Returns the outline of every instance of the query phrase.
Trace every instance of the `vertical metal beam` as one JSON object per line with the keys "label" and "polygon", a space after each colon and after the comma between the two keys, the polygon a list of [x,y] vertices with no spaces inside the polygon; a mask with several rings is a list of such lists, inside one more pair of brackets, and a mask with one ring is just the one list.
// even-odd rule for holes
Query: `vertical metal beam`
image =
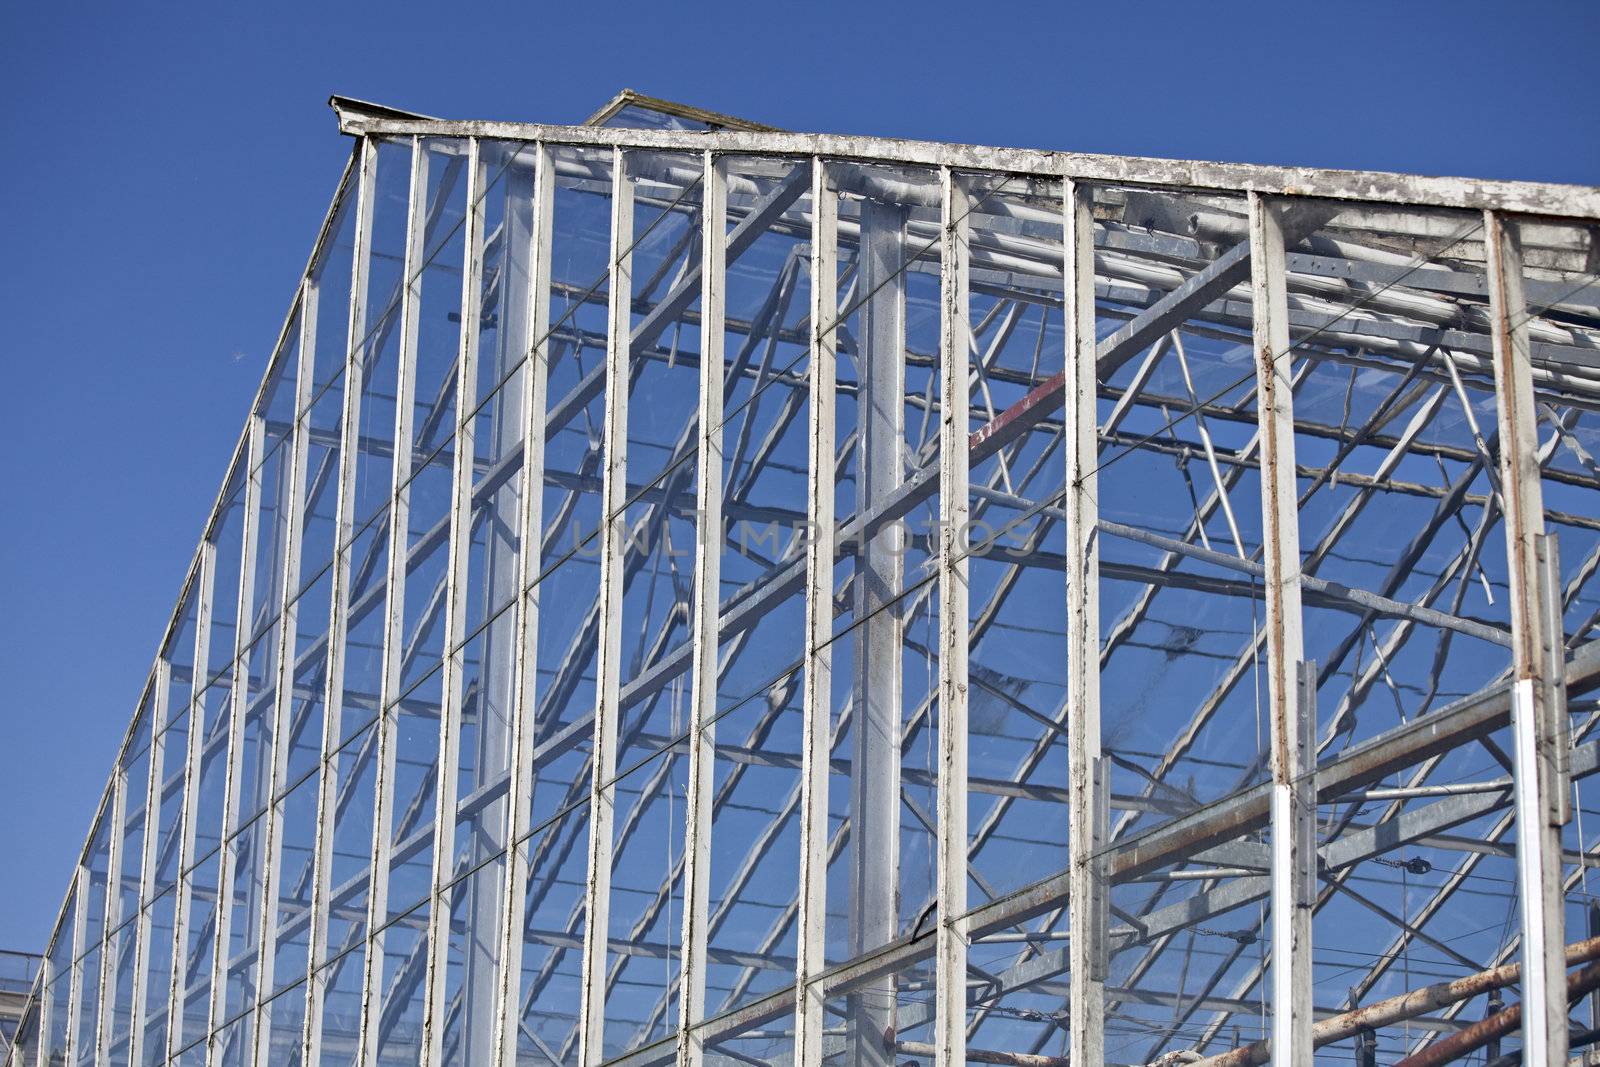
{"label": "vertical metal beam", "polygon": [[[127,1060],[130,1067],[143,1067],[143,1055],[150,947],[153,930],[154,887],[160,807],[165,775],[165,731],[167,725],[171,678],[170,651],[165,651],[156,664],[151,711],[151,737],[144,805],[144,822],[139,871],[138,908],[133,932],[134,948],[129,1014],[129,1040]],[[199,563],[197,559],[196,573],[198,581]]]}
{"label": "vertical metal beam", "polygon": [[435,797],[431,902],[429,907],[422,1067],[437,1067],[443,1060],[455,853],[455,836],[461,728],[463,712],[468,571],[472,529],[472,494],[478,346],[481,328],[485,188],[479,139],[471,137],[468,148],[460,343],[456,368],[456,419],[447,561],[438,776]]}
{"label": "vertical metal beam", "polygon": [[969,201],[960,179],[947,167],[941,169],[940,281],[941,287],[940,345],[938,607],[937,835],[936,1024],[936,1063],[941,1067],[966,1064],[967,880],[968,604],[969,422]]}
{"label": "vertical metal beam", "polygon": [[590,1067],[604,1059],[604,1027],[616,758],[620,694],[621,617],[626,529],[626,462],[632,289],[631,280],[634,196],[623,150],[615,147],[612,160],[612,189],[603,453],[597,688],[591,768],[589,847],[579,1033],[579,1064]]}
{"label": "vertical metal beam", "polygon": [[[1600,902],[1591,900],[1587,907],[1587,933],[1590,938],[1600,937]],[[1589,1020],[1591,1029],[1600,1029],[1600,988],[1589,994]]]}
{"label": "vertical metal beam", "polygon": [[[338,773],[350,591],[350,542],[352,538],[363,364],[362,352],[368,294],[369,263],[378,147],[371,139],[363,139],[359,158],[341,409],[338,481],[336,491],[330,594],[330,617],[326,650],[323,702],[324,714],[318,773],[318,792],[308,944],[308,971],[301,1063],[313,1067],[321,1062],[322,1025],[326,998],[329,917]],[[394,448],[397,463],[402,449]]]}
{"label": "vertical metal beam", "polygon": [[193,871],[197,832],[197,809],[203,747],[203,702],[209,668],[209,651],[217,545],[208,537],[201,545],[197,586],[196,630],[191,691],[188,716],[179,831],[180,841],[175,894],[170,976],[166,1008],[165,1059],[171,1060],[183,1046],[181,1021],[188,996],[186,961],[193,892]]}
{"label": "vertical metal beam", "polygon": [[[38,1029],[32,1067],[47,1067],[53,1062],[49,1057],[50,1032],[53,1026],[53,987],[57,977],[51,956],[54,946],[53,940],[46,948],[46,952],[40,966],[40,974],[36,988],[39,992]],[[60,937],[62,931],[58,929],[55,936]]]}
{"label": "vertical metal beam", "polygon": [[507,820],[507,855],[494,1010],[496,1027],[491,1061],[499,1067],[515,1067],[517,1059],[526,896],[530,867],[524,841],[531,828],[538,698],[537,677],[541,588],[540,584],[545,454],[544,422],[548,401],[552,211],[554,200],[554,166],[548,146],[536,143],[528,276],[527,336],[520,343],[527,356],[523,377],[522,420],[523,474],[518,522],[518,559],[512,743]]}
{"label": "vertical metal beam", "polygon": [[109,1044],[111,1037],[112,1015],[108,991],[115,991],[115,964],[112,951],[115,931],[120,924],[121,908],[120,875],[122,843],[125,830],[127,775],[126,767],[119,755],[112,772],[112,797],[107,816],[110,821],[105,895],[100,936],[100,968],[95,978],[97,993],[94,1045],[94,1062],[101,1067],[109,1063]]}
{"label": "vertical metal beam", "polygon": [[1298,673],[1304,652],[1301,610],[1301,565],[1298,526],[1291,357],[1287,311],[1285,247],[1280,210],[1266,198],[1250,194],[1250,218],[1253,321],[1262,459],[1261,485],[1271,778],[1271,1027],[1274,1062],[1287,1067],[1312,1067],[1311,919],[1315,902],[1314,881],[1303,876],[1306,865],[1315,863],[1315,842],[1304,840],[1303,789],[1297,789],[1304,728],[1298,709]]}
{"label": "vertical metal beam", "polygon": [[[499,983],[506,973],[501,966],[501,932],[506,913],[505,875],[513,846],[509,805],[522,791],[512,785],[518,726],[516,706],[522,568],[520,486],[516,477],[494,495],[478,526],[483,542],[475,554],[482,571],[472,573],[472,587],[491,613],[475,649],[478,683],[468,689],[478,729],[467,735],[463,724],[463,761],[471,741],[472,789],[499,779],[508,783],[504,795],[473,813],[466,825],[465,859],[475,874],[460,889],[455,923],[464,923],[472,935],[464,939],[455,963],[461,984],[450,1011],[457,1037],[447,1037],[450,1059],[477,1065],[492,1057],[499,1030],[496,1012]],[[484,236],[482,313],[485,327],[494,324],[490,352],[479,351],[477,376],[492,375],[476,420],[490,433],[488,451],[511,462],[524,448],[530,341],[531,294],[523,289],[530,280],[535,172],[525,164],[537,157],[537,146],[495,145],[483,155],[483,165],[496,173],[495,188],[484,190],[485,203],[499,202],[502,218],[495,234]],[[475,459],[483,454],[481,439],[474,441]],[[510,380],[521,367],[520,386]],[[520,942],[511,946],[520,955]]]}
{"label": "vertical metal beam", "polygon": [[75,889],[70,961],[69,966],[67,1015],[63,1062],[69,1064],[76,1063],[78,1056],[77,1044],[81,1023],[83,976],[83,958],[87,936],[88,901],[92,876],[86,862],[78,866],[75,873]]}
{"label": "vertical metal beam", "polygon": [[1103,794],[1094,781],[1101,754],[1098,510],[1097,384],[1092,189],[1069,179],[1063,189],[1064,333],[1065,337],[1066,511],[1068,676],[1070,713],[1068,717],[1069,845],[1069,902],[1071,913],[1069,1016],[1071,1062],[1098,1064],[1104,1059],[1104,985],[1107,961],[1106,926],[1107,891],[1096,841],[1106,813],[1097,810]]}
{"label": "vertical metal beam", "polygon": [[1376,1055],[1377,1051],[1376,1033],[1371,1029],[1362,1029],[1356,1036],[1354,1040],[1354,1054],[1357,1067],[1377,1067]]}
{"label": "vertical metal beam", "polygon": [[1512,732],[1514,741],[1516,834],[1520,909],[1525,1063],[1566,1063],[1568,1053],[1566,979],[1560,828],[1566,817],[1566,792],[1561,773],[1568,745],[1565,718],[1559,580],[1550,581],[1555,545],[1546,543],[1521,245],[1517,222],[1494,212],[1484,213],[1500,449],[1500,484],[1504,506],[1513,650]]}
{"label": "vertical metal beam", "polygon": [[215,1036],[224,1019],[231,943],[235,867],[232,850],[237,832],[243,738],[249,703],[249,638],[253,617],[255,565],[260,511],[261,465],[265,420],[259,412],[253,412],[249,421],[244,484],[239,584],[225,763],[225,780],[219,841],[217,893],[213,925],[213,954],[207,1018],[206,1067],[220,1067],[225,1047]]}
{"label": "vertical metal beam", "polygon": [[794,1067],[821,1067],[825,992],[816,978],[825,968],[826,889],[828,850],[828,790],[830,770],[833,596],[836,552],[835,505],[835,405],[838,326],[837,281],[838,196],[830,185],[825,162],[819,156],[812,160],[811,305],[810,313],[808,495],[807,512],[812,524],[806,546],[805,608],[799,881],[797,904],[797,956]]}
{"label": "vertical metal beam", "polygon": [[46,1067],[52,1061],[48,1060],[50,1031],[53,1024],[52,989],[55,979],[54,969],[50,956],[53,945],[47,945],[45,957],[41,960],[39,981],[36,987],[39,992],[38,1025],[36,1046],[33,1051],[31,1067]]}
{"label": "vertical metal beam", "polygon": [[282,855],[282,792],[286,785],[288,759],[298,631],[298,600],[307,459],[309,410],[314,369],[318,300],[318,286],[309,270],[301,288],[298,351],[293,423],[288,443],[287,484],[282,496],[284,533],[276,683],[272,714],[271,745],[260,858],[261,866],[257,998],[258,1006],[254,1024],[253,1061],[256,1067],[268,1067],[272,1027],[268,1002],[274,992],[278,918],[278,893]]}
{"label": "vertical metal beam", "polygon": [[[888,523],[861,546],[854,589],[855,663],[850,815],[852,864],[849,909],[849,953],[858,957],[890,941],[897,929],[901,773],[903,620],[894,601],[903,584],[904,531],[898,523]],[[857,514],[868,514],[893,497],[904,481],[905,282],[904,269],[906,209],[865,198],[860,202],[861,220],[857,290],[864,294],[859,309],[859,347]],[[853,991],[847,1007],[849,1057],[864,1067],[887,1067],[893,1061],[882,1036],[894,1028],[894,975],[877,977]]]}
{"label": "vertical metal beam", "polygon": [[727,163],[706,151],[702,189],[702,268],[697,473],[697,526],[691,610],[692,671],[685,826],[685,861],[677,1059],[678,1067],[701,1067],[705,1049],[693,1028],[704,1013],[708,935],[715,735],[718,677],[718,626],[723,515],[723,421]]}
{"label": "vertical metal beam", "polygon": [[414,450],[412,439],[419,317],[424,261],[425,218],[428,183],[428,155],[421,139],[413,137],[404,264],[404,286],[401,296],[391,500],[388,517],[385,610],[377,733],[378,755],[375,769],[373,835],[369,872],[367,934],[357,1066],[374,1067],[378,1061],[378,1032],[383,1003],[382,984],[392,842],[397,723],[390,705],[397,700],[401,686],[405,636],[403,628],[410,518],[409,502]]}

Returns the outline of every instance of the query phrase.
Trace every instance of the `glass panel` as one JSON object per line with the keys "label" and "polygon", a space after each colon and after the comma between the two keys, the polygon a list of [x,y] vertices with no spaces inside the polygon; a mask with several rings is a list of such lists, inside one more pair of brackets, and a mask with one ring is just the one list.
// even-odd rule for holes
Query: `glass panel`
{"label": "glass panel", "polygon": [[183,967],[177,978],[179,1001],[179,1027],[174,1029],[170,1041],[175,1049],[184,1049],[207,1034],[209,1000],[214,953],[219,853],[213,852],[191,875],[192,901],[187,923],[187,935],[183,958],[174,965]]}
{"label": "glass panel", "polygon": [[311,357],[311,385],[308,404],[317,403],[333,381],[343,373],[348,342],[349,296],[352,275],[357,199],[356,174],[353,170],[351,183],[343,190],[325,243],[311,272],[311,281],[316,293],[316,314]]}
{"label": "glass panel", "polygon": [[153,709],[148,699],[141,709],[139,722],[122,760],[123,789],[124,793],[122,836],[119,848],[119,870],[116,874],[117,893],[121,899],[112,908],[118,922],[126,922],[134,916],[141,904],[139,897],[146,821],[146,805],[152,754],[150,748]]}
{"label": "glass panel", "polygon": [[168,718],[173,718],[187,708],[195,690],[194,662],[199,592],[198,588],[199,576],[198,570],[191,570],[189,587],[178,610],[178,623],[161,656],[169,665]]}
{"label": "glass panel", "polygon": [[261,1004],[257,1011],[258,1039],[267,1044],[267,1062],[275,1064],[294,1064],[299,1062],[306,1003],[305,987],[303,978],[298,984],[281,992]]}
{"label": "glass panel", "polygon": [[167,1031],[167,1005],[172,975],[172,941],[176,893],[168,889],[151,904],[149,932],[144,951],[148,960],[146,986],[144,995],[145,1015],[142,1062],[138,1067],[149,1067],[164,1062]]}
{"label": "glass panel", "polygon": [[385,1065],[412,1065],[418,1062],[421,1054],[425,975],[427,955],[427,908],[425,904],[414,911],[395,917],[384,935],[384,959],[382,987],[385,992],[376,1028],[375,1039],[379,1062]]}
{"label": "glass panel", "polygon": [[[1068,705],[1066,587],[1078,577],[1064,574],[1065,453],[1062,415],[1054,409],[996,450],[970,458],[967,529],[956,532],[956,545],[968,554],[969,707],[968,786],[969,906],[976,907],[1065,868],[1067,863]],[[1062,396],[1065,347],[1059,268],[1063,251],[1061,192],[1056,183],[958,174],[969,237],[969,435],[1008,425],[1041,398]]]}
{"label": "glass panel", "polygon": [[[810,280],[808,235],[810,164],[738,159],[729,161],[729,224],[738,236],[730,240],[726,293],[722,490],[726,531],[714,547],[720,552],[721,602],[731,608],[743,592],[767,586],[802,560],[808,528],[806,522]],[[716,708],[713,790],[706,1013],[713,1016],[792,983],[796,935],[793,902],[799,863],[799,784],[804,602],[797,590],[769,602],[748,626],[721,632]],[[743,219],[781,205],[783,211],[768,227],[738,231]]]}
{"label": "glass panel", "polygon": [[[577,1021],[579,1016],[582,950],[585,927],[585,889],[587,873],[588,809],[586,803],[571,807],[558,816],[535,822],[531,836],[519,845],[527,873],[525,919],[518,1012],[518,1062],[545,1062],[564,1065],[577,1064]],[[542,772],[538,784],[560,792],[587,791],[588,775],[582,760]]]}
{"label": "glass panel", "polygon": [[280,822],[275,874],[277,927],[272,989],[262,989],[263,994],[275,994],[305,978],[308,964],[307,951],[310,920],[309,911],[313,880],[313,858],[316,841],[316,828],[318,781],[313,777],[300,782],[278,805]]}
{"label": "glass panel", "polygon": [[107,916],[112,821],[108,814],[102,812],[91,835],[86,863],[88,877],[85,885],[84,918],[81,943],[78,952],[81,957],[98,945],[104,935]]}
{"label": "glass panel", "polygon": [[354,477],[355,493],[353,520],[358,527],[380,509],[391,493],[400,335],[400,316],[403,291],[411,157],[410,144],[379,141],[375,181],[366,320],[357,350],[360,373],[359,461]]}
{"label": "glass panel", "polygon": [[242,540],[244,520],[244,473],[236,467],[230,475],[222,509],[210,538],[215,547],[211,606],[211,626],[207,641],[209,670],[208,679],[214,679],[229,667],[238,650],[235,640],[242,555]]}

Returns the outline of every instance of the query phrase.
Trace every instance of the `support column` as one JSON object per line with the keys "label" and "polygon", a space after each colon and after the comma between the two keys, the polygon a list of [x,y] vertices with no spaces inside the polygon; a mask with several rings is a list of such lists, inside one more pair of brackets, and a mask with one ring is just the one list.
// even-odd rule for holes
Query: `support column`
{"label": "support column", "polygon": [[1270,805],[1271,871],[1271,1027],[1274,1062],[1285,1067],[1312,1067],[1311,925],[1315,895],[1315,840],[1307,836],[1304,748],[1310,739],[1299,708],[1299,673],[1304,654],[1294,434],[1291,350],[1287,314],[1285,244],[1280,210],[1271,201],[1253,193],[1250,198],[1252,300],[1262,466],[1261,483],[1271,785]]}
{"label": "support column", "polygon": [[690,626],[693,658],[685,823],[685,861],[677,1059],[678,1067],[699,1067],[704,1059],[703,1044],[693,1027],[704,1014],[708,935],[715,736],[718,678],[718,628],[723,512],[724,322],[727,237],[726,215],[727,163],[708,152],[704,156],[702,216],[702,265],[697,470],[697,523]]}
{"label": "support column", "polygon": [[[225,1020],[236,866],[233,851],[238,830],[238,817],[243,739],[249,703],[250,632],[254,615],[254,585],[258,531],[260,519],[261,466],[265,419],[255,411],[249,418],[243,489],[242,537],[234,649],[229,697],[228,737],[225,752],[225,779],[218,853],[217,895],[213,921],[213,954],[207,1018],[206,1067],[221,1067],[226,1045],[215,1033]],[[190,729],[199,730],[193,721]]]}
{"label": "support column", "polygon": [[936,1031],[935,1063],[940,1067],[957,1067],[966,1063],[967,873],[968,617],[969,414],[970,338],[968,276],[969,198],[959,178],[946,166],[941,172],[940,274],[941,292],[939,447],[940,509],[938,549],[938,614],[937,832]]}
{"label": "support column", "polygon": [[373,840],[369,872],[367,927],[357,1067],[377,1067],[380,1023],[383,1008],[384,928],[388,920],[388,889],[392,852],[397,728],[395,703],[400,693],[405,644],[404,615],[410,518],[410,487],[415,451],[412,439],[420,303],[423,280],[429,159],[422,139],[413,137],[400,315],[391,498],[388,516],[385,607],[379,707],[376,727],[378,748],[374,788]]}
{"label": "support column", "polygon": [[[326,648],[323,703],[324,716],[318,773],[318,795],[308,942],[308,979],[301,1062],[307,1065],[320,1065],[323,1017],[326,997],[330,897],[339,764],[339,739],[342,719],[351,573],[349,550],[352,537],[363,370],[362,341],[365,329],[377,154],[377,144],[364,138],[359,149],[351,280],[348,307],[339,444],[339,469],[336,493],[330,593],[330,617]],[[402,450],[394,449],[397,464]]]}
{"label": "support column", "polygon": [[1564,691],[1564,638],[1555,542],[1545,531],[1520,233],[1515,221],[1492,211],[1484,215],[1500,449],[1500,485],[1504,508],[1513,650],[1512,729],[1514,742],[1516,831],[1521,933],[1524,1063],[1566,1063],[1568,1047],[1561,829],[1569,815],[1566,768],[1570,749]]}
{"label": "support column", "polygon": [[825,992],[816,978],[825,968],[826,893],[828,849],[828,800],[831,750],[833,579],[836,554],[835,503],[836,430],[835,419],[838,321],[837,286],[837,193],[829,183],[826,165],[819,156],[812,161],[811,305],[810,309],[808,511],[811,528],[806,547],[805,607],[800,836],[800,879],[797,900],[797,957],[794,1067],[821,1067]]}
{"label": "support column", "polygon": [[54,1062],[50,1055],[50,1035],[53,1024],[52,1002],[54,998],[52,987],[56,978],[48,950],[54,946],[47,945],[47,950],[40,967],[40,976],[35,988],[39,989],[38,1023],[31,1064],[24,1064],[23,1067],[50,1067]]}
{"label": "support column", "polygon": [[630,348],[633,191],[623,150],[613,149],[607,343],[605,377],[599,614],[596,670],[597,688],[591,768],[589,852],[579,1034],[580,1067],[592,1067],[604,1058],[604,1023],[613,837],[617,735],[620,712],[621,623],[626,539],[626,460]]}
{"label": "support column", "polygon": [[307,455],[309,410],[315,353],[318,300],[318,287],[310,270],[302,284],[299,313],[298,362],[294,395],[294,419],[288,447],[287,484],[282,497],[284,538],[276,685],[272,716],[270,768],[265,792],[264,841],[261,851],[259,931],[257,1001],[264,1003],[255,1016],[253,1059],[255,1067],[270,1067],[271,1008],[264,1005],[274,991],[278,917],[278,891],[282,858],[282,792],[286,785],[298,631],[298,600]]}
{"label": "support column", "polygon": [[[165,775],[165,732],[168,720],[171,679],[170,648],[158,658],[154,675],[151,711],[151,738],[144,806],[144,826],[139,867],[138,909],[133,930],[134,952],[129,1010],[129,1040],[127,1063],[135,1067],[144,1067],[143,1055],[150,949],[155,901],[156,846],[160,822],[159,813]],[[198,560],[193,574],[199,575]]]}
{"label": "support column", "polygon": [[[901,772],[903,623],[894,600],[903,583],[904,529],[891,522],[860,545],[853,607],[856,621],[850,812],[852,869],[849,908],[849,952],[857,957],[894,939],[897,926]],[[906,209],[864,198],[860,203],[859,271],[859,349],[857,514],[869,514],[895,493],[904,481],[905,284],[903,267]],[[888,1067],[894,1060],[883,1039],[894,1027],[895,978],[891,973],[862,984],[848,998],[848,1062],[863,1067]]]}
{"label": "support column", "polygon": [[455,834],[465,667],[465,618],[467,610],[468,560],[472,534],[472,498],[477,361],[481,322],[484,226],[484,170],[478,138],[471,138],[468,148],[460,343],[456,365],[455,426],[446,582],[438,775],[435,796],[431,900],[428,913],[427,962],[421,1067],[439,1067],[443,1060],[456,847]]}
{"label": "support column", "polygon": [[188,993],[186,960],[193,895],[193,877],[197,832],[196,818],[203,749],[203,702],[209,668],[209,649],[217,549],[210,529],[201,544],[198,568],[195,643],[185,749],[179,833],[179,853],[176,878],[170,972],[166,1005],[165,1058],[170,1061],[183,1046],[181,1026]]}
{"label": "support column", "polygon": [[[1587,933],[1590,938],[1600,937],[1600,902],[1590,900],[1587,909]],[[1600,987],[1589,994],[1589,1013],[1591,1029],[1600,1029]]]}
{"label": "support column", "polygon": [[[474,935],[463,939],[461,1003],[452,1060],[477,1065],[493,1056],[498,1032],[497,1011],[502,945],[498,934],[506,918],[505,871],[513,848],[508,804],[522,793],[512,781],[517,729],[517,671],[521,660],[519,599],[527,581],[521,558],[523,487],[513,482],[493,493],[485,504],[496,518],[481,525],[483,573],[472,578],[489,614],[507,613],[482,629],[476,687],[473,789],[504,777],[508,784],[505,796],[484,805],[466,824],[472,842],[463,851],[473,873],[465,885],[460,919]],[[483,196],[497,198],[501,207],[498,241],[486,235],[482,276],[500,279],[483,298],[479,316],[498,317],[490,354],[478,353],[480,388],[489,392],[479,416],[490,413],[490,455],[510,458],[524,448],[526,384],[533,367],[523,365],[531,344],[527,321],[531,302],[523,288],[529,280],[533,220],[530,216],[535,176],[525,163],[537,146],[496,145],[482,164],[485,172],[499,175]],[[514,388],[510,377],[522,365],[524,388]]]}
{"label": "support column", "polygon": [[69,966],[67,1014],[63,1062],[67,1064],[76,1064],[79,1058],[78,1037],[81,1030],[81,1016],[83,1003],[84,961],[83,957],[86,950],[88,906],[92,876],[88,863],[90,858],[86,855],[75,871],[71,943]]}
{"label": "support column", "polygon": [[1063,191],[1064,231],[1065,419],[1066,423],[1065,528],[1067,558],[1069,714],[1068,718],[1070,967],[1069,1011],[1070,1059],[1077,1064],[1101,1064],[1104,1059],[1104,987],[1107,957],[1106,934],[1108,891],[1101,873],[1100,840],[1107,813],[1100,807],[1104,793],[1096,781],[1101,755],[1099,576],[1096,525],[1098,518],[1098,434],[1092,188],[1069,179]]}
{"label": "support column", "polygon": [[522,421],[523,474],[518,523],[518,564],[511,760],[507,814],[507,848],[504,906],[495,993],[495,1040],[490,1061],[498,1067],[516,1067],[521,1008],[520,995],[527,884],[530,872],[525,840],[530,832],[534,783],[535,712],[538,706],[537,658],[541,589],[537,583],[542,566],[543,496],[545,477],[545,414],[548,402],[550,307],[550,269],[554,168],[548,147],[540,142],[535,148],[528,272],[528,308],[524,318],[526,333],[519,346],[528,356],[523,378]]}
{"label": "support column", "polygon": [[125,829],[127,782],[126,769],[120,752],[112,772],[111,802],[106,815],[109,825],[105,897],[102,906],[99,973],[93,976],[97,988],[96,1014],[94,1034],[94,1063],[99,1067],[109,1064],[111,1032],[113,1017],[111,1001],[114,997],[115,985],[114,933],[121,923],[121,854]]}

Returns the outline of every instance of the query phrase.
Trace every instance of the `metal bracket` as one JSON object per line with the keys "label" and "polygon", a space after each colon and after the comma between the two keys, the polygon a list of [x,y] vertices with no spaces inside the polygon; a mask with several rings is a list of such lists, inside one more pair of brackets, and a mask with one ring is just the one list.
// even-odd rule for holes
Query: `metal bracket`
{"label": "metal bracket", "polygon": [[1091,981],[1102,982],[1106,980],[1109,966],[1108,933],[1110,926],[1110,897],[1111,891],[1107,844],[1109,840],[1110,782],[1109,760],[1103,756],[1096,756],[1091,763],[1093,806],[1093,869],[1095,888],[1094,899],[1091,903],[1094,912],[1088,931],[1090,938]]}
{"label": "metal bracket", "polygon": [[1539,732],[1539,767],[1544,779],[1547,813],[1551,826],[1564,826],[1571,818],[1571,741],[1565,682],[1566,664],[1558,540],[1555,533],[1536,535],[1534,540],[1538,581],[1538,606],[1544,617],[1540,629],[1545,668],[1542,672]]}
{"label": "metal bracket", "polygon": [[1318,891],[1317,796],[1315,777],[1315,748],[1313,743],[1316,721],[1318,672],[1315,660],[1304,660],[1297,663],[1295,712],[1296,720],[1295,742],[1291,750],[1291,780],[1293,788],[1296,835],[1302,850],[1296,857],[1296,904],[1309,907],[1315,900]]}

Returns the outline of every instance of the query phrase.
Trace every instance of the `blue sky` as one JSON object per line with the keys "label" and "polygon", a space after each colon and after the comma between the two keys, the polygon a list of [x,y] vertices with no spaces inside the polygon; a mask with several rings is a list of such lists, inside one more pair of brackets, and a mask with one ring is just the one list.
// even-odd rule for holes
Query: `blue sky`
{"label": "blue sky", "polygon": [[1600,5],[1459,3],[1281,5],[1224,3],[1127,5],[759,4],[519,5],[492,2],[469,5],[136,5],[8,4],[0,11],[0,204],[0,322],[0,517],[0,948],[41,949],[318,223],[349,149],[324,102],[332,91],[444,116],[577,122],[623,85],[791,128],[1119,153],[1600,183],[1593,54],[1600,43]]}

